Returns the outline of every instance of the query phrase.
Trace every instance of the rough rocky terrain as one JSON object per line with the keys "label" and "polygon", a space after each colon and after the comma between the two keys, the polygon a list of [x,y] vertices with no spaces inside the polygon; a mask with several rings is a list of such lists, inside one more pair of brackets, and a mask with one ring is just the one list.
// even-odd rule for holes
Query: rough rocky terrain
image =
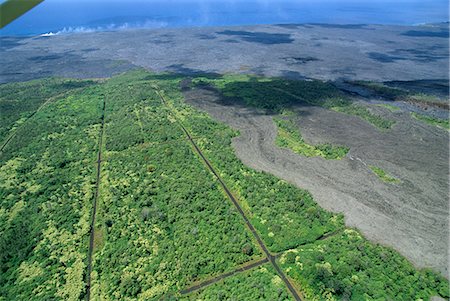
{"label": "rough rocky terrain", "polygon": [[[297,107],[298,125],[302,134],[308,143],[316,144],[327,142],[350,147],[350,151],[346,158],[339,160],[326,160],[320,157],[308,158],[275,146],[276,129],[271,116],[240,105],[225,105],[218,94],[208,88],[184,91],[187,102],[207,112],[215,118],[239,130],[241,135],[233,140],[233,145],[239,158],[246,164],[258,170],[264,170],[310,191],[320,205],[332,211],[344,213],[347,224],[358,228],[370,239],[386,245],[392,246],[420,267],[432,267],[447,276],[448,270],[448,166],[448,131],[425,125],[411,118],[409,113],[400,111],[393,114],[380,107],[378,113],[395,120],[396,124],[391,130],[382,131],[356,117],[343,114],[317,107]],[[384,183],[368,169],[368,165],[378,166],[401,180],[401,184]]]}
{"label": "rough rocky terrain", "polygon": [[33,37],[0,37],[0,49],[2,64],[0,71],[0,82],[5,82],[52,75],[86,77],[99,77],[122,71],[135,65],[158,71],[172,71],[184,73],[207,72],[243,72],[271,76],[282,76],[294,78],[308,77],[327,80],[346,79],[389,81],[398,80],[448,79],[448,24],[415,26],[353,25],[306,24],[302,25],[271,25],[142,30],[133,30]]}

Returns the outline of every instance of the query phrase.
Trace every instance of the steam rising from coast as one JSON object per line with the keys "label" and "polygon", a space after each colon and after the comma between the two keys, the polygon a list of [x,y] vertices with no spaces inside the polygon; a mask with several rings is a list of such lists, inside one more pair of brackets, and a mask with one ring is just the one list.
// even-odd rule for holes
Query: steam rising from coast
{"label": "steam rising from coast", "polygon": [[55,32],[50,32],[39,35],[42,36],[51,36],[63,34],[84,33],[98,32],[105,31],[119,31],[131,29],[142,29],[163,28],[168,26],[168,22],[164,21],[160,21],[148,19],[147,20],[140,22],[111,23],[106,25],[94,26],[77,26],[75,27],[69,26]]}

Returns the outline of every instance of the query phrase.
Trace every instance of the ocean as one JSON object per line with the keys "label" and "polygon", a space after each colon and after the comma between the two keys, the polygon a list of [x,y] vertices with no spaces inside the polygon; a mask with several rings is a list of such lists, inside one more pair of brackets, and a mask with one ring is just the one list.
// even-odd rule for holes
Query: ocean
{"label": "ocean", "polygon": [[117,30],[125,30],[133,28],[192,27],[267,24],[318,23],[345,24],[386,24],[409,25],[427,23],[448,22],[448,0],[399,0],[395,1],[381,0],[276,0],[250,0],[246,1],[228,0],[169,0],[165,1],[143,0],[120,1],[94,0],[47,0],[7,26],[0,31],[0,36],[55,34]]}

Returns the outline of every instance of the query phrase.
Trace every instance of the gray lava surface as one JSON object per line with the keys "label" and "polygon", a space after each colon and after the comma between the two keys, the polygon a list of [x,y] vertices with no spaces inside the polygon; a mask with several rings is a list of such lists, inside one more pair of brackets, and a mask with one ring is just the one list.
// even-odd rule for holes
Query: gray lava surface
{"label": "gray lava surface", "polygon": [[79,77],[95,77],[106,76],[138,66],[157,71],[171,71],[190,74],[209,72],[223,73],[228,72],[250,73],[268,76],[280,76],[292,78],[312,78],[328,80],[346,79],[351,80],[401,81],[436,79],[448,79],[448,24],[413,26],[351,25],[305,24],[301,25],[287,24],[281,25],[261,25],[255,26],[130,30],[114,32],[101,32],[20,38],[16,37],[0,37],[0,51],[1,57],[0,82],[5,82],[53,75]]}
{"label": "gray lava surface", "polygon": [[[223,122],[240,131],[241,135],[233,140],[233,146],[238,157],[247,165],[258,170],[266,171],[311,192],[315,199],[322,207],[335,212],[342,212],[345,216],[346,224],[360,229],[369,239],[395,248],[419,267],[431,267],[448,276],[448,242],[449,233],[448,214],[449,210],[448,197],[448,171],[449,164],[448,131],[427,125],[411,118],[409,112],[399,111],[393,113],[383,108],[370,106],[371,110],[379,110],[375,113],[397,121],[391,130],[381,131],[359,118],[312,106],[299,106],[295,108],[298,127],[306,141],[312,144],[329,143],[351,147],[349,153],[343,160],[326,160],[320,157],[307,158],[275,145],[277,130],[271,116],[241,105],[225,104],[220,95],[210,89],[197,89],[183,91],[187,102]],[[369,165],[378,166],[402,181],[400,185],[383,182],[369,169]],[[366,101],[360,104],[369,106]]]}

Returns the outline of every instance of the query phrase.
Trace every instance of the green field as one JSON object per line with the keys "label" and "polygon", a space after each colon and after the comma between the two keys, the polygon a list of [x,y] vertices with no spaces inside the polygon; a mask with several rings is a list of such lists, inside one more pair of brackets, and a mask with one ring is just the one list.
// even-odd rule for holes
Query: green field
{"label": "green field", "polygon": [[[49,79],[0,86],[0,107],[11,109],[12,117],[2,119],[0,139],[4,148],[0,155],[0,300],[82,300],[89,296],[93,300],[294,300],[276,268],[279,264],[298,290],[310,300],[385,300],[426,300],[433,295],[448,296],[447,281],[431,271],[417,270],[397,252],[370,242],[353,230],[346,229],[342,216],[320,208],[309,193],[271,175],[245,166],[235,155],[230,140],[240,134],[186,103],[180,89],[181,76],[135,70],[101,82]],[[326,83],[298,83],[288,82],[289,85],[304,85],[306,98],[313,102],[321,87],[332,98],[336,91]],[[281,254],[277,263],[264,263],[244,272],[233,273],[237,268],[267,257],[261,245],[274,255]],[[187,288],[232,271],[231,276],[188,294],[181,293]],[[244,85],[246,93],[250,93],[249,82],[254,88],[273,79],[243,78],[235,86]],[[345,156],[344,149],[311,147],[332,159]],[[299,132],[288,130],[295,143],[304,143]],[[237,206],[224,191],[225,184],[237,201]],[[226,77],[226,83],[217,83],[229,86],[234,77]],[[279,108],[273,108],[281,111],[290,107],[287,103]],[[296,251],[303,256],[291,258]],[[218,173],[213,174],[206,162]],[[298,102],[297,96],[288,101]],[[274,88],[283,83],[279,79]]]}

